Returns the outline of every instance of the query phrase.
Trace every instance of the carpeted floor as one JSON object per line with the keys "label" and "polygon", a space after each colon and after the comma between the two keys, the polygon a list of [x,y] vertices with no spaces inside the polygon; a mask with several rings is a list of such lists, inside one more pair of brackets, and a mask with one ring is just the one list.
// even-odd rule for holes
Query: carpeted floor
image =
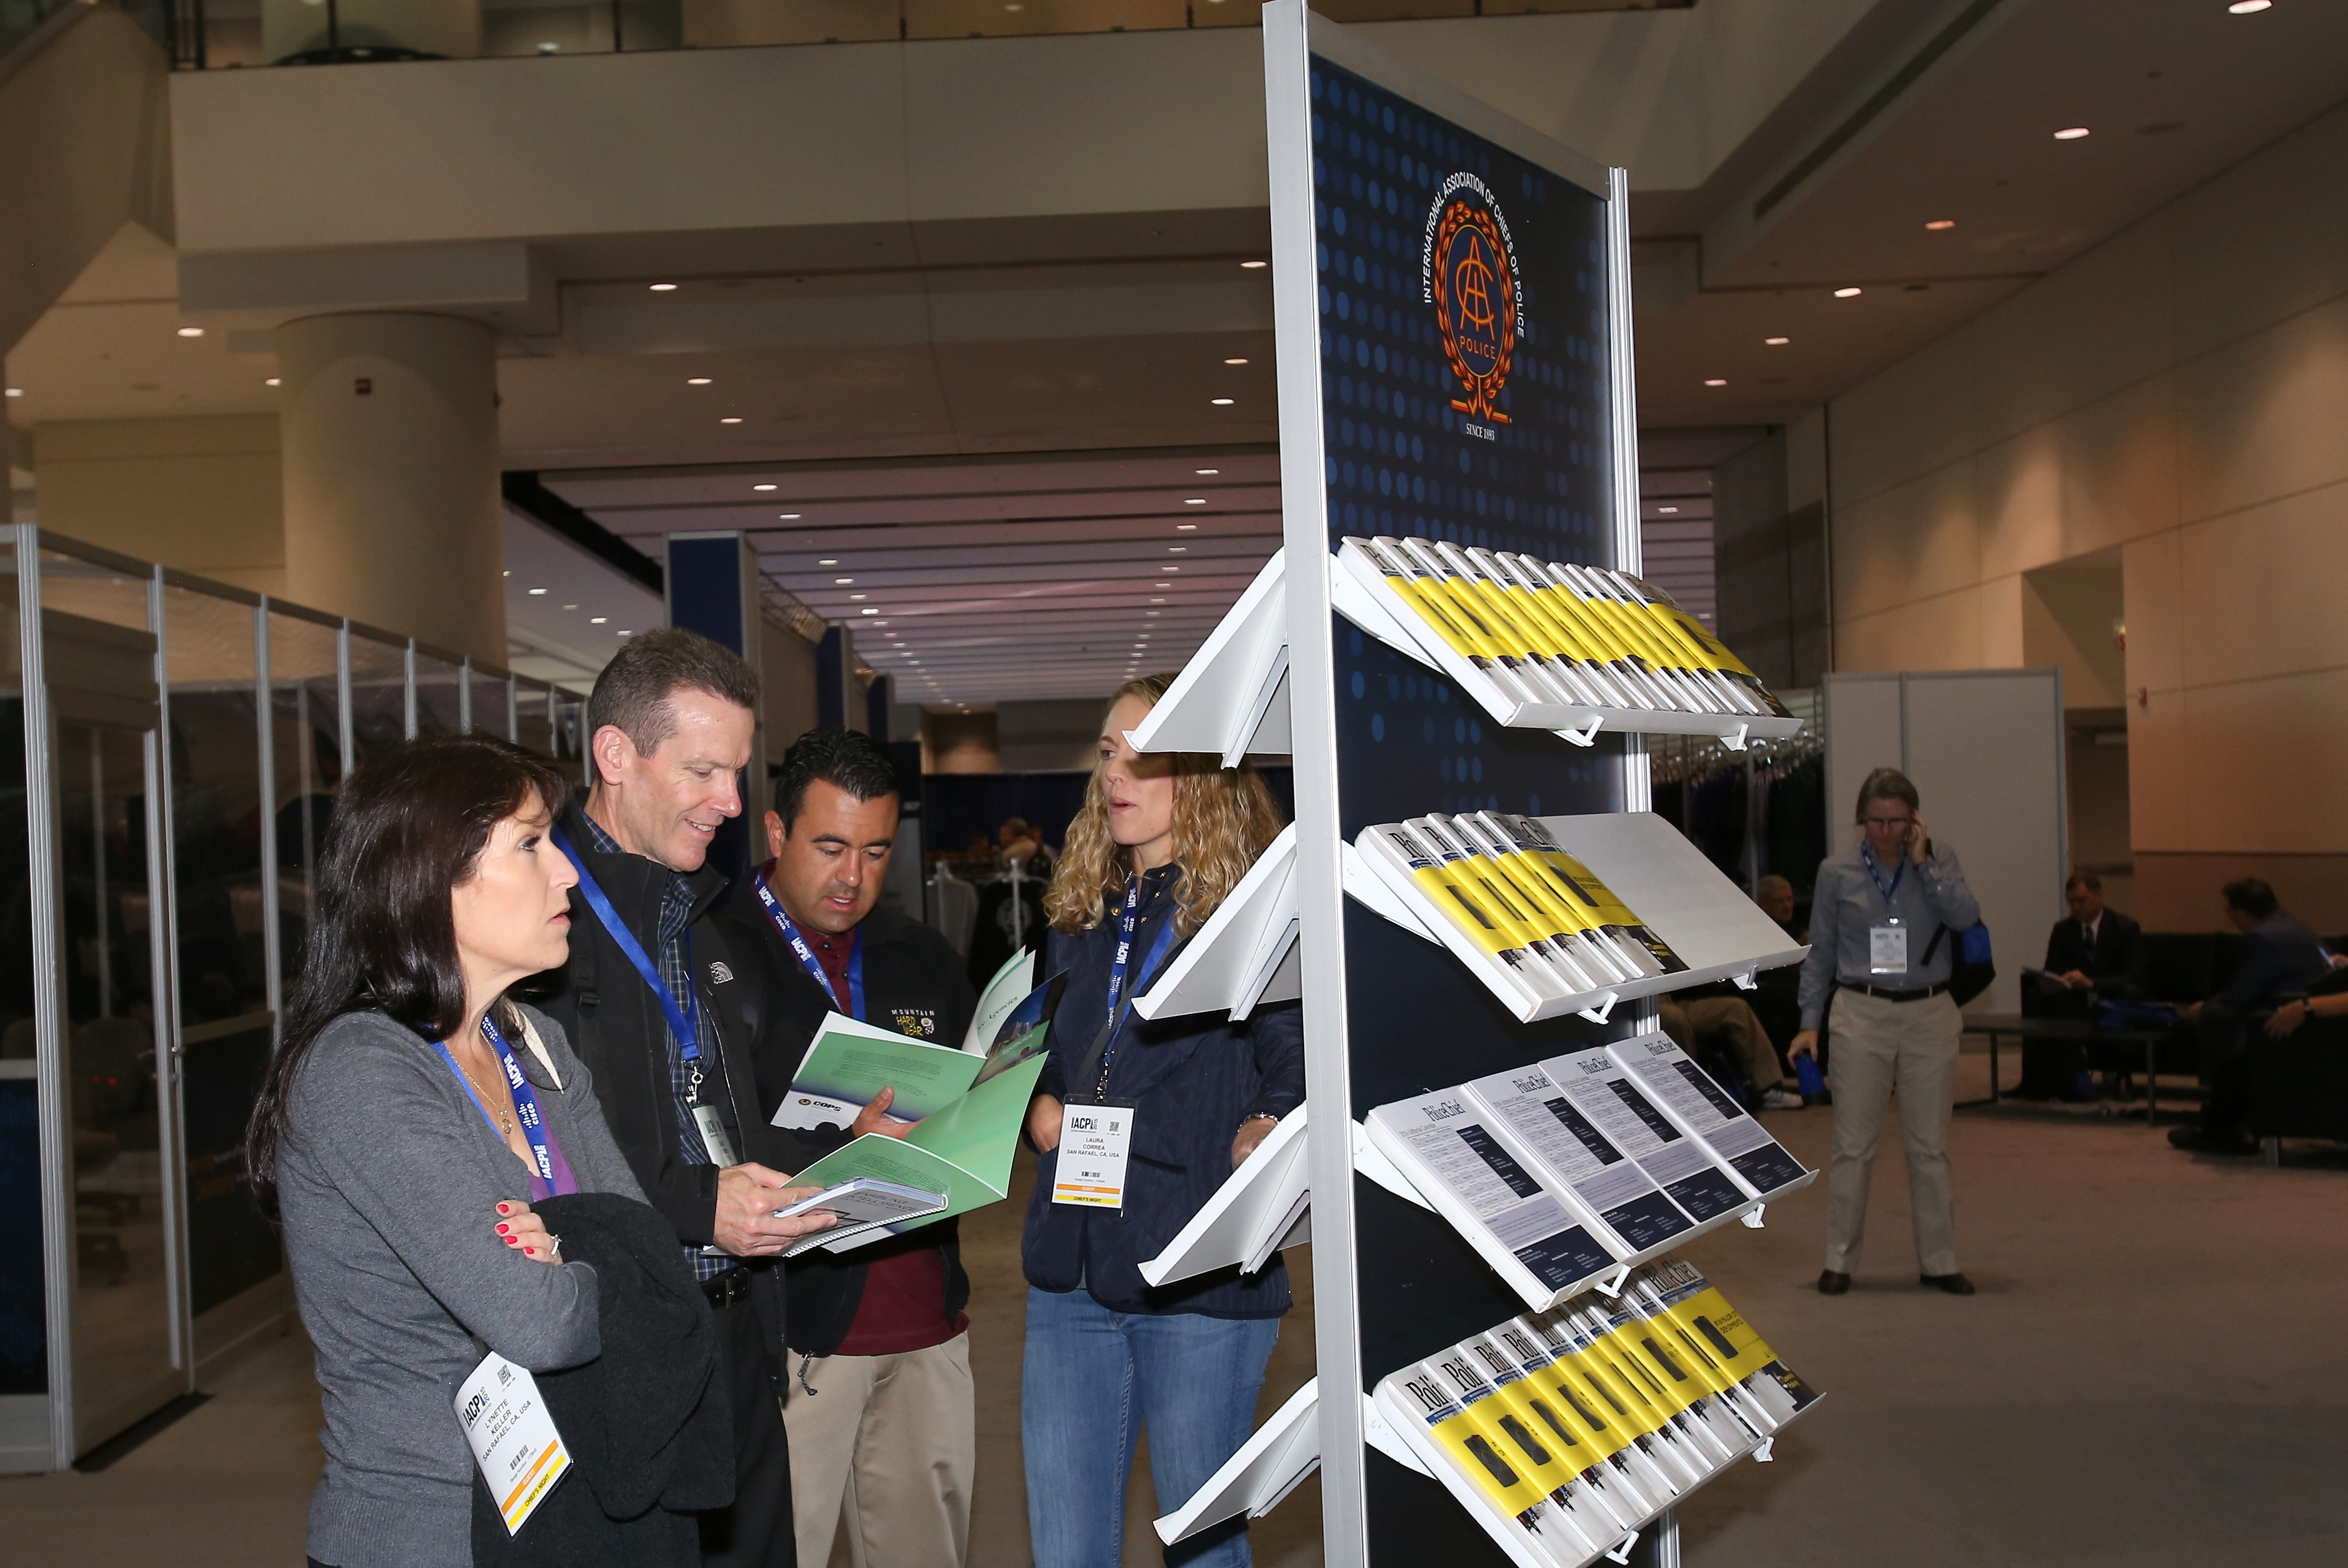
{"label": "carpeted floor", "polygon": [[[1879,1159],[1867,1253],[1849,1296],[1816,1295],[1824,1182],[1772,1211],[1767,1229],[1707,1237],[1691,1253],[1828,1400],[1779,1441],[1776,1463],[1741,1466],[1698,1492],[1684,1510],[1684,1561],[1694,1568],[1791,1568],[1837,1561],[1881,1568],[2118,1568],[2348,1561],[2348,1355],[2333,1319],[2348,1291],[2348,1158],[2299,1147],[2284,1170],[2177,1154],[2141,1121],[2017,1109],[1959,1112],[1954,1130],[1962,1263],[1982,1294],[1962,1301],[1917,1288],[1898,1149]],[[301,1341],[266,1348],[221,1377],[213,1399],[100,1473],[0,1480],[0,1535],[8,1563],[201,1568],[300,1563],[304,1508],[318,1470],[315,1398]],[[982,1398],[973,1568],[1023,1568],[1027,1561],[1016,1405],[1023,1301],[1014,1201],[967,1222],[964,1248],[974,1277],[973,1358]],[[1318,1564],[1318,1488],[1310,1481],[1255,1531],[1257,1562],[1280,1568]],[[1311,1373],[1310,1306],[1288,1319],[1263,1398],[1267,1413]],[[1775,1114],[1770,1125],[1808,1164],[1824,1164],[1830,1112]],[[1158,1563],[1146,1470],[1130,1498],[1128,1564]],[[1985,1082],[1985,1062],[1969,1057],[1970,1094]]]}

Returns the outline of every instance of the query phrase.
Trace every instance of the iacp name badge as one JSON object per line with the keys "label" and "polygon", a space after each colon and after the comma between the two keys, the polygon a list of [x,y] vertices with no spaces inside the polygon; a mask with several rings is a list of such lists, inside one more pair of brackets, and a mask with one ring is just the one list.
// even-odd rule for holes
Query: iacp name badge
{"label": "iacp name badge", "polygon": [[490,1352],[462,1384],[454,1403],[461,1427],[510,1534],[516,1533],[572,1463],[529,1370]]}
{"label": "iacp name badge", "polygon": [[1066,1106],[1053,1191],[1053,1202],[1121,1209],[1135,1114],[1132,1107],[1072,1103]]}

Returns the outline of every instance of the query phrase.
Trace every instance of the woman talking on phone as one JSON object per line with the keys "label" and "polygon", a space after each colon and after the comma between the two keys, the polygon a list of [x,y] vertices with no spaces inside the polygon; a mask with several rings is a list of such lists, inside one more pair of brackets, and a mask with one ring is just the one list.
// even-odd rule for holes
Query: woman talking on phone
{"label": "woman talking on phone", "polygon": [[[1303,1031],[1295,1006],[1260,1008],[1242,1023],[1212,1013],[1148,1022],[1130,1006],[1246,873],[1282,825],[1269,791],[1251,769],[1220,769],[1210,757],[1137,754],[1125,738],[1166,691],[1171,677],[1158,676],[1119,687],[1104,719],[1097,764],[1045,902],[1052,926],[1042,974],[1068,974],[1027,1130],[1043,1158],[1025,1223],[1022,1262],[1030,1286],[1021,1415],[1033,1551],[1037,1568],[1094,1568],[1120,1560],[1127,1481],[1139,1431],[1147,1426],[1155,1492],[1166,1509],[1183,1501],[1249,1438],[1265,1367],[1292,1296],[1278,1259],[1251,1276],[1231,1268],[1155,1289],[1138,1274],[1303,1097]],[[1063,1133],[1121,1123],[1122,1174],[1117,1182],[1056,1183]],[[1169,1548],[1166,1561],[1196,1568],[1244,1568],[1251,1562],[1242,1518]]]}
{"label": "woman talking on phone", "polygon": [[584,1264],[568,1263],[531,1204],[573,1191],[641,1195],[602,1119],[587,1072],[549,1020],[504,999],[509,985],[565,961],[572,866],[547,836],[568,784],[556,767],[502,741],[477,736],[421,741],[355,771],[339,797],[319,870],[317,906],[283,1041],[251,1122],[246,1162],[256,1191],[278,1212],[324,1398],[325,1468],[310,1509],[307,1548],[313,1568],[464,1568],[472,1562],[473,1460],[451,1404],[457,1387],[482,1358],[474,1339],[534,1374],[582,1365],[600,1354],[597,1274]]}

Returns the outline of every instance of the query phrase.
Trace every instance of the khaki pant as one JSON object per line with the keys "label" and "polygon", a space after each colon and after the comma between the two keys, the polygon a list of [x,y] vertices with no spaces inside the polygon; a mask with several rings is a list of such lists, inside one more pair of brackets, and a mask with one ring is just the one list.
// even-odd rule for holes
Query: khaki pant
{"label": "khaki pant", "polygon": [[973,1387],[966,1332],[935,1346],[893,1356],[790,1358],[791,1385],[784,1413],[791,1447],[792,1495],[800,1568],[821,1568],[829,1561],[835,1532],[844,1521],[855,1568],[963,1568],[967,1554],[972,1480],[975,1460]]}
{"label": "khaki pant", "polygon": [[1848,1274],[1862,1251],[1871,1171],[1890,1100],[1897,1093],[1904,1150],[1909,1168],[1914,1233],[1921,1273],[1937,1275],[1956,1273],[1952,1181],[1945,1144],[1962,1019],[1958,1007],[1946,995],[1902,1004],[1844,989],[1834,997],[1830,1057],[1834,1112],[1825,1269]]}
{"label": "khaki pant", "polygon": [[1659,998],[1660,1026],[1683,1050],[1694,1057],[1698,1041],[1723,1045],[1745,1064],[1748,1080],[1756,1092],[1777,1087],[1783,1080],[1783,1070],[1766,1030],[1748,1002],[1740,997],[1677,998],[1667,995]]}

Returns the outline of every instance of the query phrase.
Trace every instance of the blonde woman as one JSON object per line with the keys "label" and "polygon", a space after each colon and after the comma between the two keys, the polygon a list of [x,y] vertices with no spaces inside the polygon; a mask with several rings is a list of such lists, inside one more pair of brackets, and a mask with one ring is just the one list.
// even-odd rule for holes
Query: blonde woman
{"label": "blonde woman", "polygon": [[[1231,1269],[1153,1289],[1138,1266],[1159,1253],[1304,1095],[1302,1027],[1295,1006],[1260,1009],[1243,1024],[1212,1014],[1145,1022],[1129,1005],[1240,881],[1282,825],[1268,789],[1251,769],[1221,769],[1208,757],[1137,754],[1126,739],[1170,684],[1159,675],[1118,689],[1103,721],[1098,762],[1045,903],[1052,925],[1043,973],[1069,975],[1027,1130],[1043,1158],[1025,1223],[1022,1262],[1030,1287],[1021,1419],[1035,1568],[1095,1568],[1121,1561],[1126,1486],[1138,1436],[1148,1426],[1155,1493],[1169,1509],[1189,1497],[1250,1437],[1259,1388],[1291,1292],[1279,1261],[1249,1276]],[[1065,1119],[1100,1106],[1129,1108],[1132,1130],[1117,1203],[1055,1202],[1055,1183]],[[1192,1568],[1248,1568],[1244,1518],[1168,1549],[1166,1562]]]}

